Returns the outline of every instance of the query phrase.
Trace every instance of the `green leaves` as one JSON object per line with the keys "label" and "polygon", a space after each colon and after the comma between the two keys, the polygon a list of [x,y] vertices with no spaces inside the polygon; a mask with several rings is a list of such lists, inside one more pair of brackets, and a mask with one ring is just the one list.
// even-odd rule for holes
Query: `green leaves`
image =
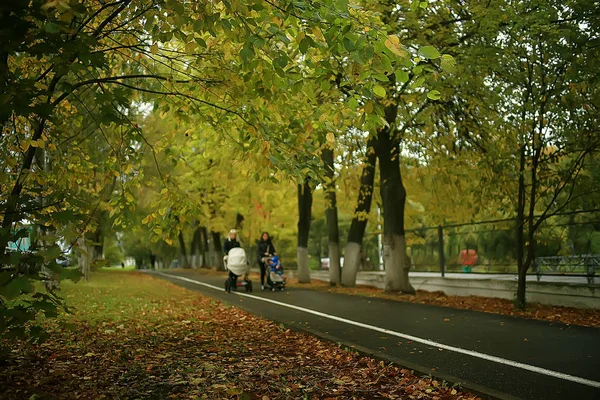
{"label": "green leaves", "polygon": [[441,55],[437,49],[435,47],[431,46],[424,46],[420,48],[418,53],[421,57],[431,59],[436,59],[440,57]]}
{"label": "green leaves", "polygon": [[255,55],[254,49],[253,49],[251,44],[248,41],[244,46],[240,52],[240,56],[243,61],[247,62],[253,59]]}
{"label": "green leaves", "polygon": [[439,100],[441,97],[441,93],[437,90],[432,90],[427,93],[427,98],[429,98],[431,100]]}
{"label": "green leaves", "polygon": [[373,88],[373,93],[377,96],[382,98],[386,97],[386,92],[385,88],[380,85],[375,85]]}
{"label": "green leaves", "polygon": [[61,32],[61,26],[54,22],[50,21],[51,22],[47,22],[44,26],[44,30],[48,33],[53,34],[57,34]]}
{"label": "green leaves", "polygon": [[446,71],[451,73],[456,72],[456,61],[451,55],[445,54],[441,56],[441,63],[440,65],[442,69]]}
{"label": "green leaves", "polygon": [[12,276],[8,277],[4,274],[11,274],[8,272],[3,272],[1,279],[7,281],[0,286],[0,296],[1,296],[9,300],[12,300],[18,297],[23,293],[31,293],[34,291],[34,287],[26,276],[22,276],[14,278]]}
{"label": "green leaves", "polygon": [[395,72],[396,80],[400,83],[406,83],[409,79],[409,75],[406,71],[402,70],[398,70]]}

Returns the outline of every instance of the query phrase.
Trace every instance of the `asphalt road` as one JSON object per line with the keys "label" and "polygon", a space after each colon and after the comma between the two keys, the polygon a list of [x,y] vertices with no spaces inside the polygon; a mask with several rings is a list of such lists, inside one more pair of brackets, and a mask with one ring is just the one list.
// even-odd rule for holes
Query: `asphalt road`
{"label": "asphalt road", "polygon": [[497,398],[550,399],[600,399],[600,329],[579,327],[457,309],[337,294],[301,289],[289,289],[285,292],[255,291],[249,295],[244,292],[228,294],[222,289],[225,278],[190,273],[169,271],[168,273],[152,273],[176,284],[218,299],[263,317],[357,349],[363,352],[436,377]]}

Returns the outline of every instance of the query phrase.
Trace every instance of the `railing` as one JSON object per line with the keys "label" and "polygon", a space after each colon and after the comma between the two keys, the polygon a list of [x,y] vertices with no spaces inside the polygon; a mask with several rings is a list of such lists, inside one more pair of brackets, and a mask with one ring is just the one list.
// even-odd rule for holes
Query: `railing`
{"label": "railing", "polygon": [[[478,274],[497,274],[516,275],[518,262],[517,258],[516,221],[512,219],[497,220],[411,229],[406,231],[407,246],[412,263],[411,270],[419,272],[438,272],[442,276],[451,272]],[[536,254],[528,274],[536,276],[539,281],[543,275],[586,277],[589,283],[594,283],[594,277],[600,269],[600,209],[582,212],[571,212],[553,216],[543,222],[536,231]]]}
{"label": "railing", "polygon": [[541,257],[536,257],[534,265],[534,270],[539,281],[542,275],[582,276],[583,275],[587,276],[588,283],[593,284],[596,271],[600,271],[600,254],[581,254],[583,255],[565,256]]}

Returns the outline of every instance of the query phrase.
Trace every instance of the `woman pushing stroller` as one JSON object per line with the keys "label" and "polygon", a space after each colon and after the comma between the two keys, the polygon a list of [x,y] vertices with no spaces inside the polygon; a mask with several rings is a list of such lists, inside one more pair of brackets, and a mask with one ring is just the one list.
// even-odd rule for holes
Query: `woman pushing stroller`
{"label": "woman pushing stroller", "polygon": [[267,273],[267,258],[268,258],[277,254],[270,237],[267,231],[261,234],[261,238],[258,243],[258,261],[260,269],[261,290],[265,290],[265,280]]}
{"label": "woman pushing stroller", "polygon": [[[250,265],[246,258],[246,254],[237,238],[237,230],[231,229],[223,245],[223,250],[225,254],[224,261],[226,268],[229,272],[229,276],[225,284],[226,293],[232,290],[237,290],[237,286],[244,286],[248,292],[252,292],[252,284],[248,277],[248,274]],[[237,277],[244,275],[243,281],[238,284]]]}

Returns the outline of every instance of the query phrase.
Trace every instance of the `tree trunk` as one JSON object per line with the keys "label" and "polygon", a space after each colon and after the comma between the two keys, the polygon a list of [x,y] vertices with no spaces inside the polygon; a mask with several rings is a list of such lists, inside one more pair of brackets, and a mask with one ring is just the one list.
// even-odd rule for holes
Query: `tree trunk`
{"label": "tree trunk", "polygon": [[355,286],[357,273],[362,260],[362,244],[367,224],[367,217],[370,212],[374,185],[376,161],[377,156],[373,148],[376,143],[376,139],[371,135],[367,144],[367,157],[361,174],[360,187],[357,204],[351,224],[345,249],[344,258],[344,266],[342,270],[342,285],[350,287]]}
{"label": "tree trunk", "polygon": [[[7,86],[9,83],[9,78],[10,72],[8,64],[8,52],[0,52],[0,93],[8,93]],[[2,135],[4,127],[10,118],[12,111],[9,107],[2,107],[0,110],[0,135]]]}
{"label": "tree trunk", "polygon": [[101,226],[98,226],[92,234],[91,239],[93,242],[92,263],[93,263],[99,260],[103,259],[104,235]]}
{"label": "tree trunk", "polygon": [[525,189],[525,168],[526,158],[525,151],[526,151],[524,143],[521,143],[520,150],[519,178],[518,179],[518,198],[516,222],[516,236],[517,256],[518,276],[516,306],[519,309],[524,309],[526,302],[526,279],[525,256],[524,229],[525,217],[524,219],[526,195]]}
{"label": "tree trunk", "polygon": [[187,252],[184,237],[182,231],[179,231],[178,238],[179,239],[180,251],[181,266],[184,268],[190,268],[189,257],[188,259]]}
{"label": "tree trunk", "polygon": [[194,231],[192,238],[191,244],[190,244],[191,266],[193,268],[197,268],[201,267],[201,227],[197,226]]}
{"label": "tree trunk", "polygon": [[[414,294],[416,290],[409,284],[408,273],[410,266],[410,261],[406,253],[406,247],[404,225],[404,216],[406,193],[402,180],[400,169],[399,139],[387,126],[379,130],[376,149],[379,160],[380,176],[380,192],[382,200],[384,227],[383,248],[386,276],[385,291],[399,291]],[[386,107],[386,120],[392,127],[396,119],[397,111],[396,103]]]}
{"label": "tree trunk", "polygon": [[340,247],[339,240],[339,233],[338,214],[336,192],[334,160],[334,150],[328,147],[323,149],[321,155],[324,166],[326,179],[324,185],[326,192],[326,199],[327,207],[325,212],[327,221],[328,239],[329,272],[330,284],[335,286],[341,283]]}
{"label": "tree trunk", "polygon": [[219,232],[211,231],[211,233],[215,255],[215,266],[218,271],[224,271],[225,269],[223,258],[223,251]]}
{"label": "tree trunk", "polygon": [[309,178],[306,178],[304,184],[298,184],[298,209],[299,213],[298,228],[298,245],[297,250],[298,260],[298,279],[300,283],[310,283],[310,273],[308,263],[308,243],[311,219],[312,199],[312,194],[309,182]]}
{"label": "tree trunk", "polygon": [[83,235],[77,239],[77,250],[78,265],[81,273],[86,281],[89,281],[89,277],[91,268],[91,260],[94,251],[93,246],[89,245],[89,242],[86,240],[85,235]]}
{"label": "tree trunk", "polygon": [[235,230],[240,230],[243,228],[243,224],[244,220],[245,219],[243,215],[239,213],[237,213],[236,218]]}
{"label": "tree trunk", "polygon": [[209,244],[208,233],[206,227],[202,226],[201,229],[201,236],[202,256],[202,260],[201,267],[206,268],[206,267],[210,267],[209,262],[209,251],[210,253]]}
{"label": "tree trunk", "polygon": [[[19,222],[23,216],[18,211],[21,200],[20,196],[24,187],[24,182],[32,166],[33,160],[38,148],[31,145],[29,145],[23,158],[23,161],[20,167],[20,172],[14,184],[9,196],[5,202],[4,213],[4,218],[2,222],[2,229],[8,231],[14,222]],[[47,119],[41,118],[34,123],[33,124],[33,134],[31,140],[33,142],[41,138],[45,128],[46,120]]]}

